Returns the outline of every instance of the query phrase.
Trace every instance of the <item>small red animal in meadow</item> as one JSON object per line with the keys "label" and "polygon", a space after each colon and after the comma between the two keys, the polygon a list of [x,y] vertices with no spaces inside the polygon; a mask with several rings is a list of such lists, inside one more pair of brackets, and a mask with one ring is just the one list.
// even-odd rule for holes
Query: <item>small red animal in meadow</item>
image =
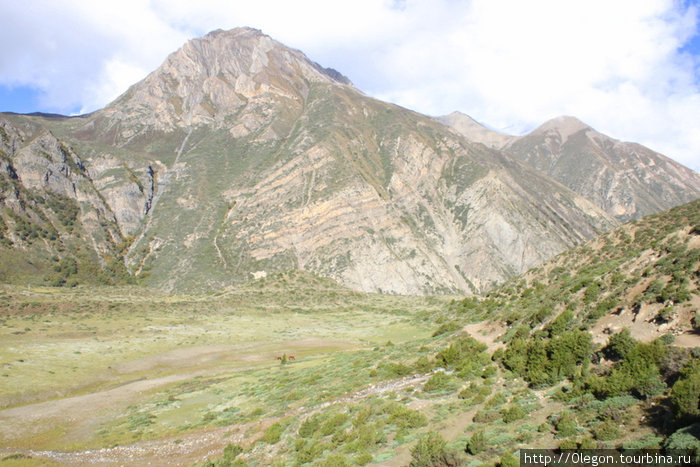
{"label": "small red animal in meadow", "polygon": [[295,356],[291,355],[288,357],[288,360],[295,360]]}

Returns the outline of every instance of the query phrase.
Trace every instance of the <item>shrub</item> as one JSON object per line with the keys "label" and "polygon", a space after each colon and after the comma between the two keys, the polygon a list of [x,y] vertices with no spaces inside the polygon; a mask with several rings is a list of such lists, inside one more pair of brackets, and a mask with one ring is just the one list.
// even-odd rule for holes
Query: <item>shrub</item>
{"label": "shrub", "polygon": [[440,325],[438,329],[432,334],[432,338],[443,334],[450,333],[454,332],[462,328],[457,322],[447,322]]}
{"label": "shrub", "polygon": [[391,405],[390,410],[390,416],[387,423],[393,424],[400,428],[418,428],[427,425],[427,419],[423,414],[415,410],[413,410],[401,404],[396,403]]}
{"label": "shrub", "polygon": [[312,441],[304,444],[302,448],[297,451],[296,457],[297,461],[301,464],[311,462],[315,459],[319,457],[324,451],[330,447],[325,443],[317,441]]}
{"label": "shrub", "polygon": [[560,450],[573,450],[578,449],[578,442],[574,439],[565,439],[560,442],[559,447]]}
{"label": "shrub", "polygon": [[262,441],[269,444],[275,444],[279,442],[281,438],[282,432],[284,431],[284,427],[278,422],[276,422],[267,429],[261,438]]}
{"label": "shrub", "polygon": [[671,396],[672,405],[675,417],[680,420],[691,419],[700,417],[700,360],[694,359],[681,370],[681,376],[673,386]]}
{"label": "shrub", "polygon": [[608,343],[605,349],[605,352],[608,358],[619,360],[624,359],[633,350],[636,345],[636,340],[632,337],[629,329],[625,327],[619,332],[613,335],[608,339]]}
{"label": "shrub", "polygon": [[378,371],[382,373],[384,377],[390,378],[407,376],[413,374],[413,369],[409,366],[405,364],[396,362],[388,362],[386,363],[381,363],[378,367]]}
{"label": "shrub", "polygon": [[306,419],[302,422],[298,431],[299,436],[303,438],[307,438],[313,436],[316,431],[319,430],[321,423],[321,418],[319,414],[315,414],[310,417]]}
{"label": "shrub", "polygon": [[570,310],[566,310],[558,315],[547,327],[550,336],[555,336],[560,334],[564,331],[570,326],[573,321],[574,317],[574,313]]}
{"label": "shrub", "polygon": [[474,415],[473,420],[476,423],[489,423],[494,421],[500,418],[500,414],[495,411],[489,411],[483,410],[478,412]]}
{"label": "shrub", "polygon": [[619,438],[620,436],[620,431],[616,425],[612,420],[607,420],[600,423],[596,426],[594,430],[594,434],[596,439],[602,441],[607,441]]}
{"label": "shrub", "polygon": [[411,450],[411,467],[430,467],[442,465],[446,465],[445,461],[448,455],[445,448],[447,443],[439,433],[431,431],[420,437],[416,445]]}
{"label": "shrub", "polygon": [[445,368],[450,368],[455,367],[464,362],[469,362],[485,360],[484,364],[489,360],[487,355],[483,352],[487,349],[486,345],[481,343],[469,336],[464,336],[455,341],[448,347],[439,352],[436,356],[436,360]]}
{"label": "shrub", "polygon": [[476,430],[472,435],[468,441],[466,445],[466,452],[470,454],[475,455],[485,450],[487,446],[486,438],[483,430]]}
{"label": "shrub", "polygon": [[659,310],[655,318],[655,321],[662,323],[670,322],[675,316],[674,308],[669,306],[670,307],[665,307]]}
{"label": "shrub", "polygon": [[524,418],[527,414],[521,407],[516,405],[502,410],[501,413],[503,417],[504,422],[507,423]]}
{"label": "shrub", "polygon": [[598,443],[594,440],[591,438],[584,438],[579,444],[579,449],[585,450],[586,449],[597,449],[598,447]]}
{"label": "shrub", "polygon": [[695,455],[695,459],[696,463],[700,454],[700,423],[697,423],[678,430],[668,437],[664,443],[664,448],[671,450],[687,450],[691,452]]}
{"label": "shrub", "polygon": [[568,412],[564,412],[561,416],[555,423],[555,427],[557,431],[557,438],[566,438],[574,436],[578,433],[578,430],[576,422],[572,416]]}
{"label": "shrub", "polygon": [[343,454],[336,453],[331,454],[323,460],[313,465],[320,467],[350,467],[351,464]]}
{"label": "shrub", "polygon": [[506,397],[501,393],[497,393],[497,394],[487,401],[485,405],[486,408],[493,408],[498,406],[506,402]]}
{"label": "shrub", "polygon": [[438,372],[432,376],[426,382],[423,387],[423,391],[428,392],[448,391],[456,389],[456,382],[454,378],[447,374],[443,372]]}
{"label": "shrub", "polygon": [[333,434],[337,429],[339,427],[343,425],[349,418],[348,414],[342,413],[338,413],[331,416],[322,424],[320,428],[320,432],[321,436],[325,436]]}
{"label": "shrub", "polygon": [[229,443],[223,450],[223,455],[222,462],[230,462],[234,460],[239,454],[243,452],[243,450],[240,445],[236,444]]}
{"label": "shrub", "polygon": [[499,467],[519,467],[520,465],[519,459],[511,453],[505,452],[500,458],[499,463]]}

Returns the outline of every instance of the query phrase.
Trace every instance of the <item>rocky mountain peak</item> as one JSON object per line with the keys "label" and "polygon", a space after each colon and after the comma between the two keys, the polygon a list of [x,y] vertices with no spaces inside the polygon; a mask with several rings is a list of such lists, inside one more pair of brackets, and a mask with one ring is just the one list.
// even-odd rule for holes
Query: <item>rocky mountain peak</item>
{"label": "rocky mountain peak", "polygon": [[530,134],[540,134],[554,132],[559,134],[563,142],[565,140],[570,136],[583,130],[589,130],[593,128],[578,119],[571,116],[560,116],[547,121],[536,129]]}
{"label": "rocky mountain peak", "polygon": [[223,127],[227,119],[235,115],[253,99],[289,105],[290,101],[303,102],[307,97],[310,83],[320,82],[341,85],[350,85],[350,81],[337,71],[323,67],[307,58],[302,52],[287,47],[254,28],[237,28],[229,31],[215,30],[201,38],[191,40],[169,56],[162,65],[143,80],[136,84],[102,111],[102,117],[133,127],[123,135],[128,138],[135,126],[167,131],[180,127],[205,124]]}
{"label": "rocky mountain peak", "polygon": [[471,141],[481,143],[489,147],[498,148],[502,147],[515,137],[501,133],[493,130],[480,123],[468,115],[458,111],[455,111],[447,115],[439,117],[437,119]]}

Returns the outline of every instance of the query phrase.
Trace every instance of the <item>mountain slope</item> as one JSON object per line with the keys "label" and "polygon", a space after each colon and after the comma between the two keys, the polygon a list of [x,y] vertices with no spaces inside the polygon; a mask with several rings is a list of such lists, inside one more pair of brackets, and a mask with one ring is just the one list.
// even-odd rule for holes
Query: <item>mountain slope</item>
{"label": "mountain slope", "polygon": [[477,305],[469,298],[460,305],[476,317],[492,319],[507,326],[506,340],[515,335],[562,327],[589,329],[595,343],[604,344],[610,335],[628,327],[633,337],[645,343],[669,333],[675,336],[676,344],[685,347],[699,346],[697,310],[700,304],[700,199],[670,210],[627,223],[578,247],[563,253],[521,276],[508,281],[488,294],[489,299]]}
{"label": "mountain slope", "polygon": [[586,198],[622,222],[635,219],[691,201],[700,197],[700,175],[658,153],[638,144],[619,141],[602,134],[575,118],[566,116],[550,120],[526,135],[520,137],[503,135],[484,128],[463,114],[454,113],[439,120],[469,138],[474,138],[490,147],[498,148],[523,161],[560,182]]}
{"label": "mountain slope", "polygon": [[55,286],[68,282],[73,283],[78,279],[90,282],[96,280],[100,269],[106,267],[122,271],[120,249],[123,239],[112,210],[90,177],[82,159],[71,147],[44,127],[21,117],[8,116],[0,118],[0,239],[0,281],[31,280],[41,276]]}
{"label": "mountain slope", "polygon": [[533,265],[563,249],[614,225],[608,217],[558,184],[494,151],[486,151],[452,135],[428,118],[366,97],[343,81],[257,31],[246,29],[212,34],[189,43],[166,60],[165,64],[75,132],[80,138],[93,137],[106,142],[115,134],[122,148],[149,153],[158,179],[152,209],[126,261],[136,271],[152,270],[155,285],[175,288],[194,283],[215,287],[225,283],[231,276],[244,278],[281,269],[300,268],[327,275],[360,290],[408,293],[483,289]]}
{"label": "mountain slope", "polygon": [[[282,270],[300,269],[331,277],[358,290],[403,293],[475,292],[486,289],[616,225],[618,221],[584,197],[504,151],[488,148],[456,134],[434,119],[365,96],[338,73],[315,64],[299,52],[283,46],[257,30],[247,28],[215,32],[189,42],[168,57],[164,64],[104,109],[80,118],[44,118],[40,116],[12,116],[15,120],[42,127],[79,155],[90,183],[104,204],[100,211],[119,227],[116,236],[128,270],[147,284],[170,290],[206,290]],[[37,167],[34,173],[20,176],[41,179],[46,170]]]}

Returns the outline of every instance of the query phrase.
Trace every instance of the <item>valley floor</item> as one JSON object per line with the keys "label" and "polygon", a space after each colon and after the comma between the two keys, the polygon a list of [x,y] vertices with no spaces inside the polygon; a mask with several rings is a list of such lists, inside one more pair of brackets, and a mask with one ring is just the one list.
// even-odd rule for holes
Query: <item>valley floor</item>
{"label": "valley floor", "polygon": [[[332,466],[357,465],[408,466],[426,437],[436,435],[446,443],[445,450],[461,465],[499,462],[523,447],[554,448],[564,443],[596,442],[598,446],[659,445],[668,411],[662,396],[643,400],[625,395],[598,401],[590,395],[569,399],[559,397],[571,389],[566,380],[538,389],[494,361],[494,355],[509,350],[500,339],[509,330],[497,320],[483,320],[481,314],[448,297],[410,297],[362,294],[345,289],[327,280],[296,273],[286,273],[209,295],[172,296],[136,288],[76,289],[0,287],[0,465],[305,465]],[[562,422],[567,416],[576,420],[571,428]],[[700,336],[688,335],[695,347]]]}

